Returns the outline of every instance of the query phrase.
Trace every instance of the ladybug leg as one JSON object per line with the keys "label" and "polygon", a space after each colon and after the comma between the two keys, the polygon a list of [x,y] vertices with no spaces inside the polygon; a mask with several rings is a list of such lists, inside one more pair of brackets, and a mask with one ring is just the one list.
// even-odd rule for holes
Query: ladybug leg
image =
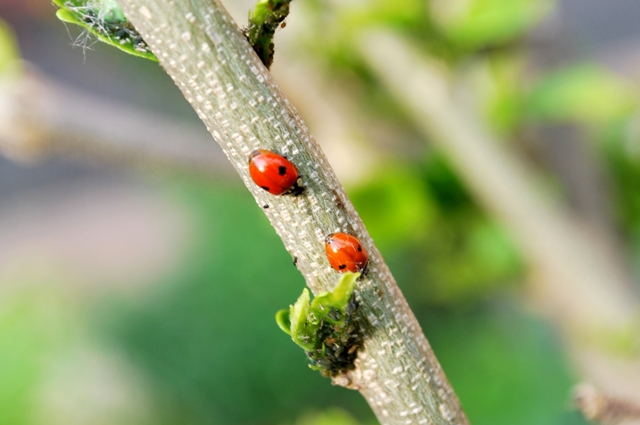
{"label": "ladybug leg", "polygon": [[369,269],[369,261],[367,261],[364,266],[360,273],[361,274],[358,279],[360,279],[364,276],[365,276]]}

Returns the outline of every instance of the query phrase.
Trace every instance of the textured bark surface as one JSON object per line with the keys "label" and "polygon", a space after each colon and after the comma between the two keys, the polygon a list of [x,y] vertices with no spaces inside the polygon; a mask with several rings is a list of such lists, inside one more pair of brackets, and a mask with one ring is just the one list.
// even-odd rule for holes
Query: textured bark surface
{"label": "textured bark surface", "polygon": [[[211,132],[282,239],[286,248],[297,261],[297,266],[314,293],[332,289],[340,276],[330,268],[324,252],[325,235],[339,231],[357,235],[370,254],[369,272],[357,284],[357,295],[360,302],[359,313],[365,321],[366,343],[359,355],[355,372],[337,379],[339,384],[360,390],[383,424],[468,424],[467,420],[419,325],[374,244],[319,147],[292,106],[284,96],[223,7],[216,0],[120,0],[120,5]],[[274,197],[251,183],[247,168],[248,154],[256,148],[270,149],[287,156],[297,166],[307,189],[298,197]]]}

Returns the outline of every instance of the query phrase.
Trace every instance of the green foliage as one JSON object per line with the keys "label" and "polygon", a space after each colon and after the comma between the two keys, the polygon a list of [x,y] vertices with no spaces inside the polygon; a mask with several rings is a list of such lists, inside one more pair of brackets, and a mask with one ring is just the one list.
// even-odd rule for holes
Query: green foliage
{"label": "green foliage", "polygon": [[427,190],[433,197],[440,210],[449,213],[454,213],[477,209],[469,192],[443,155],[438,152],[430,152],[423,164],[421,171],[421,178],[424,182]]}
{"label": "green foliage", "polygon": [[369,179],[363,184],[349,189],[349,196],[357,207],[360,214],[365,220],[368,229],[375,237],[377,246],[382,249],[393,249],[420,238],[434,226],[437,208],[422,179],[419,170],[414,168],[387,163],[382,167],[377,168],[382,171]]}
{"label": "green foliage", "polygon": [[347,412],[341,409],[332,408],[321,412],[308,413],[296,420],[295,425],[359,425],[359,422]]}
{"label": "green foliage", "polygon": [[20,55],[17,42],[13,34],[5,23],[0,18],[0,76],[2,76],[10,71],[15,70],[16,67],[19,67]]}
{"label": "green foliage", "polygon": [[353,368],[353,362],[357,355],[357,349],[362,339],[356,319],[353,315],[357,306],[353,292],[359,273],[345,273],[333,291],[320,294],[310,303],[310,292],[305,288],[295,304],[291,305],[289,310],[280,310],[276,315],[276,322],[283,331],[292,337],[293,341],[304,350],[310,362],[310,367],[315,370],[319,370],[323,376],[335,376],[342,372]]}
{"label": "green foliage", "polygon": [[553,333],[542,323],[517,311],[511,304],[494,303],[490,305],[465,311],[455,310],[441,311],[417,311],[418,318],[455,391],[459,397],[471,423],[477,425],[587,425],[586,421],[571,408],[570,395],[574,381],[567,369],[562,346]]}
{"label": "green foliage", "polygon": [[392,2],[384,0],[374,0],[366,2],[353,2],[345,6],[343,10],[337,25],[347,31],[351,31],[375,25],[385,25],[403,29],[424,27],[427,21],[424,19],[428,17],[428,7],[427,2],[416,0],[397,0]]}
{"label": "green foliage", "polygon": [[484,116],[489,127],[500,135],[511,136],[523,122],[525,92],[523,93],[524,80],[528,63],[523,51],[512,51],[506,52],[497,52],[478,61],[477,67],[484,78],[479,78],[478,89],[479,97],[483,110],[479,112]]}
{"label": "green foliage", "polygon": [[590,64],[585,64],[565,68],[542,77],[533,88],[526,103],[527,112],[533,119],[556,121],[572,121],[587,124],[603,124],[627,115],[638,106],[637,90],[624,81],[605,70]]}
{"label": "green foliage", "polygon": [[476,217],[471,212],[453,217],[441,218],[438,225],[419,243],[407,245],[404,249],[386,256],[390,262],[390,266],[403,286],[403,290],[417,302],[432,306],[436,305],[453,307],[460,304],[478,302],[494,294],[498,290],[503,289],[519,279],[522,267],[516,249],[504,230],[491,219],[486,217]]}
{"label": "green foliage", "polygon": [[[359,60],[359,56],[354,49],[354,44],[358,42],[362,30],[378,27],[390,27],[395,30],[414,37],[429,48],[441,52],[448,52],[442,45],[443,39],[432,25],[428,2],[417,0],[397,0],[392,2],[385,0],[373,0],[365,2],[342,2],[336,7],[328,8],[326,2],[315,0],[304,4],[312,6],[314,12],[305,16],[306,38],[302,40],[305,51],[311,52],[316,60],[326,61],[333,68],[333,72],[342,71],[349,73],[355,72],[360,78],[366,77],[367,70]],[[369,94],[364,90],[363,94]]]}
{"label": "green foliage", "polygon": [[249,17],[248,40],[256,53],[266,67],[268,68],[272,65],[275,50],[273,40],[277,28],[279,27],[289,14],[289,7],[291,0],[259,0],[256,4],[254,10],[250,13]]}
{"label": "green foliage", "polygon": [[102,41],[130,54],[155,61],[157,60],[133,25],[127,20],[117,3],[113,0],[52,0],[60,8],[55,15],[62,21],[81,26]]}
{"label": "green foliage", "polygon": [[488,45],[503,44],[523,34],[540,21],[547,13],[553,3],[548,0],[446,0],[444,1],[434,1],[432,10],[437,23],[447,38],[460,48],[464,50],[477,49]]}
{"label": "green foliage", "polygon": [[406,273],[417,277],[409,290],[416,299],[428,304],[453,305],[482,299],[499,288],[514,281],[520,276],[522,267],[517,248],[502,227],[491,217],[484,213],[474,201],[453,170],[441,155],[431,154],[425,162],[422,174],[429,194],[432,194],[437,210],[434,227],[416,244],[409,244],[403,252],[404,258],[408,259]]}
{"label": "green foliage", "polygon": [[349,190],[349,194],[372,236],[382,251],[399,281],[403,283],[403,290],[419,301],[431,305],[453,305],[485,298],[487,294],[517,279],[521,272],[521,262],[515,246],[502,228],[478,208],[451,168],[440,155],[432,154],[423,163],[422,168],[386,166],[372,179],[360,186]]}
{"label": "green foliage", "polygon": [[37,392],[46,372],[47,360],[64,345],[68,331],[72,328],[67,321],[70,310],[54,295],[40,292],[5,298],[0,320],[0,423],[8,425],[25,425],[33,423],[33,416],[37,409],[36,398]]}
{"label": "green foliage", "polygon": [[606,126],[597,138],[598,146],[607,166],[611,180],[611,195],[614,199],[616,216],[617,221],[625,231],[624,236],[630,250],[631,258],[636,273],[640,274],[640,151],[638,147],[639,136],[638,131],[638,118],[637,114],[628,118],[615,121]]}
{"label": "green foliage", "polygon": [[30,419],[28,413],[33,407],[30,401],[31,393],[38,377],[38,352],[43,349],[42,335],[33,328],[33,319],[27,306],[19,305],[5,313],[0,320],[0,378],[2,382],[0,389],[0,418],[2,423],[13,424],[28,424]]}

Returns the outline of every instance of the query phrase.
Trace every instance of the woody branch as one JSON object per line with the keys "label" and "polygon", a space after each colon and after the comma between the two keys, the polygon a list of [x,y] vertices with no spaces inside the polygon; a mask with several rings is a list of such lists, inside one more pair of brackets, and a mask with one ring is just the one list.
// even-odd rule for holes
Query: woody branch
{"label": "woody branch", "polygon": [[[467,420],[454,393],[419,326],[388,269],[321,150],[293,108],[257,57],[234,22],[217,0],[120,0],[122,8],[213,135],[260,206],[268,205],[265,213],[291,255],[297,259],[297,266],[314,293],[333,289],[339,277],[330,267],[324,254],[323,243],[325,235],[339,231],[357,235],[370,254],[368,273],[358,282],[357,294],[360,305],[358,313],[365,321],[366,340],[356,362],[357,369],[335,382],[361,391],[382,424],[468,424]],[[288,156],[305,179],[306,193],[297,197],[274,197],[254,185],[248,176],[247,161],[249,153],[258,148],[269,149]]]}

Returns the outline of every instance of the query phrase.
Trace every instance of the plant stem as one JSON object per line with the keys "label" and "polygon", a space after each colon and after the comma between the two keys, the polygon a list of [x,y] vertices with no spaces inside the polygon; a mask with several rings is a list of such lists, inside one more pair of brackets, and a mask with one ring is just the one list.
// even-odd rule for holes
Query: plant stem
{"label": "plant stem", "polygon": [[[222,148],[259,205],[269,205],[265,212],[287,249],[297,260],[297,265],[314,293],[332,290],[339,277],[330,267],[324,253],[324,236],[339,231],[357,235],[370,255],[368,273],[358,281],[356,292],[360,306],[358,313],[364,321],[365,344],[356,361],[356,370],[333,381],[338,384],[359,390],[367,400],[382,424],[451,424],[462,425],[468,422],[455,395],[407,303],[321,150],[290,103],[284,96],[239,29],[217,0],[120,0],[125,14],[139,31]],[[257,148],[269,149],[288,156],[304,178],[306,191],[298,197],[274,197],[253,184],[249,176],[247,164],[249,153]]]}
{"label": "plant stem", "polygon": [[265,66],[269,69],[273,61],[275,50],[273,40],[276,30],[289,14],[289,5],[292,0],[259,0],[256,5],[250,17],[248,39],[254,50]]}

